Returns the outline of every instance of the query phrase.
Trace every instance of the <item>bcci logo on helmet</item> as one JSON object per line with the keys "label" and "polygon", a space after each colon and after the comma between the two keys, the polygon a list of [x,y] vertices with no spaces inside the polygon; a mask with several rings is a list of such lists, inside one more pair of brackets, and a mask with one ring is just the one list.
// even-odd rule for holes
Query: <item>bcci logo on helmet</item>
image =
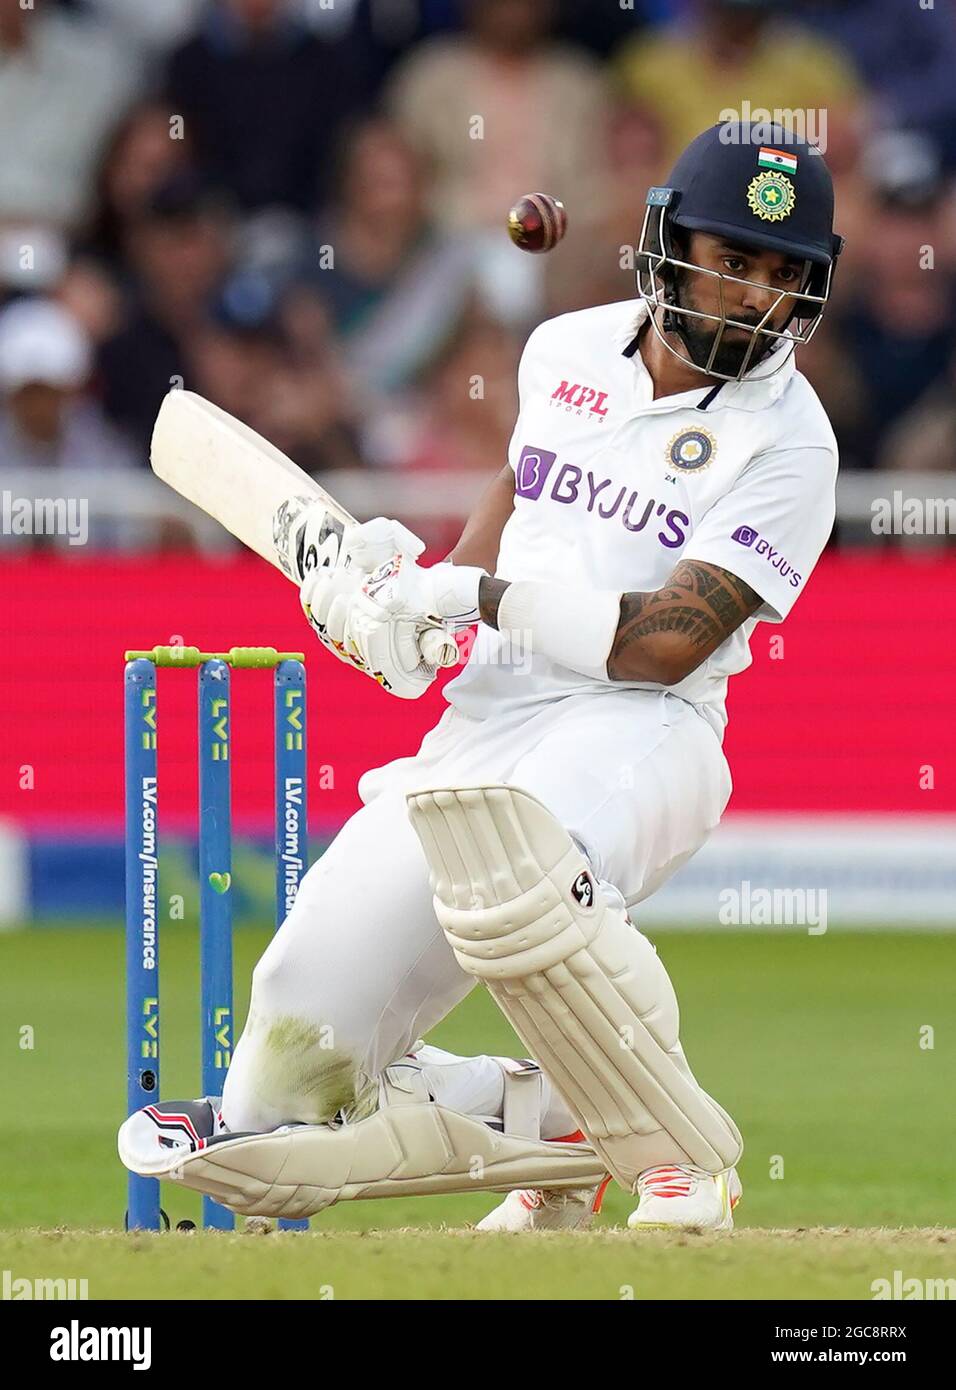
{"label": "bcci logo on helmet", "polygon": [[795,206],[796,196],[795,188],[789,178],[775,171],[766,170],[753,178],[749,184],[747,196],[750,209],[763,220],[774,222],[782,220],[790,214]]}

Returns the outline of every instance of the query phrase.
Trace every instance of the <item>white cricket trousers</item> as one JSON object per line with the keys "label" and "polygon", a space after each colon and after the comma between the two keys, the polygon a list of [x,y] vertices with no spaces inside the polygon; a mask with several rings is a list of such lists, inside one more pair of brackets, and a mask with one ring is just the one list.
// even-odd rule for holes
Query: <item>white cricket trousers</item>
{"label": "white cricket trousers", "polygon": [[649,896],[703,844],[721,817],[732,785],[718,735],[696,708],[667,692],[607,689],[558,699],[533,710],[476,720],[450,707],[416,754],[368,772],[358,786],[365,806],[353,815],[303,881],[291,912],[254,970],[250,1010],[224,1086],[223,1119],[231,1130],[263,1130],[285,1122],[321,1123],[372,1094],[381,1069],[403,1056],[469,992],[476,981],[460,969],[434,914],[425,860],[406,813],[404,794],[411,789],[489,781],[519,786],[541,800],[579,843],[607,895],[630,906]]}

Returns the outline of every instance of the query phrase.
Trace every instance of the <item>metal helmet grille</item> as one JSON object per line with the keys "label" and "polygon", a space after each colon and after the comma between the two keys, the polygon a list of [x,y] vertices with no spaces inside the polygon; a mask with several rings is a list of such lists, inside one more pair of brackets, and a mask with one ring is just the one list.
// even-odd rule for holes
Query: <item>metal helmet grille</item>
{"label": "metal helmet grille", "polygon": [[[764,364],[765,368],[748,379],[764,380],[780,370],[796,347],[810,341],[819,324],[830,293],[832,266],[810,268],[800,288],[771,290],[774,300],[755,325],[728,316],[725,300],[726,286],[756,287],[767,294],[768,285],[707,268],[673,253],[666,207],[647,206],[636,254],[637,292],[648,306],[651,328],[664,347],[679,360],[711,378],[739,383],[752,368]],[[678,272],[694,273],[717,282],[718,313],[696,310],[677,302]],[[752,335],[737,372],[724,372],[713,367],[727,329],[740,329]],[[681,329],[690,319],[714,326],[714,338],[706,361],[694,360]],[[786,305],[790,311],[781,329],[769,326],[781,305]],[[668,330],[678,335],[683,351],[668,340]]]}

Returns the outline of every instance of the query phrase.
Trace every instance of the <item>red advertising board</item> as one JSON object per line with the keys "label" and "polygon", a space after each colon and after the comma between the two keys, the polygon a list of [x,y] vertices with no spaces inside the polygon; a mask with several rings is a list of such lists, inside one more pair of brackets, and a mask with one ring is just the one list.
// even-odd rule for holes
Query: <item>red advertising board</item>
{"label": "red advertising board", "polygon": [[[308,629],[291,586],[256,558],[202,559],[189,554],[132,558],[25,558],[1,563],[3,660],[0,672],[0,815],[32,830],[119,832],[122,818],[123,649],[181,642],[210,649],[259,644],[306,651],[308,658],[311,821],[320,830],[340,822],[357,806],[356,781],[365,769],[412,750],[443,709],[438,689],[416,703],[396,700],[322,651]],[[732,682],[727,746],[735,782],[732,812],[956,812],[956,737],[953,726],[956,660],[951,618],[956,609],[956,558],[868,554],[826,556],[786,625],[757,627],[753,667]],[[236,827],[264,828],[272,813],[271,678],[264,672],[239,672],[234,676],[233,761]],[[159,703],[162,822],[171,829],[193,823],[196,804],[196,673],[160,671]]]}

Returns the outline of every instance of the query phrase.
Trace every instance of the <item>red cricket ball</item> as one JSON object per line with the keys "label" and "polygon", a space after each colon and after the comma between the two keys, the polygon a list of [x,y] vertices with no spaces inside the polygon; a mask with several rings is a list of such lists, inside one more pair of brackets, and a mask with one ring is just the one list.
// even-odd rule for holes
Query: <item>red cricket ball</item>
{"label": "red cricket ball", "polygon": [[520,198],[511,209],[508,215],[508,231],[513,242],[522,250],[533,253],[542,253],[552,250],[566,234],[567,216],[563,203],[553,196],[543,193],[531,193]]}

